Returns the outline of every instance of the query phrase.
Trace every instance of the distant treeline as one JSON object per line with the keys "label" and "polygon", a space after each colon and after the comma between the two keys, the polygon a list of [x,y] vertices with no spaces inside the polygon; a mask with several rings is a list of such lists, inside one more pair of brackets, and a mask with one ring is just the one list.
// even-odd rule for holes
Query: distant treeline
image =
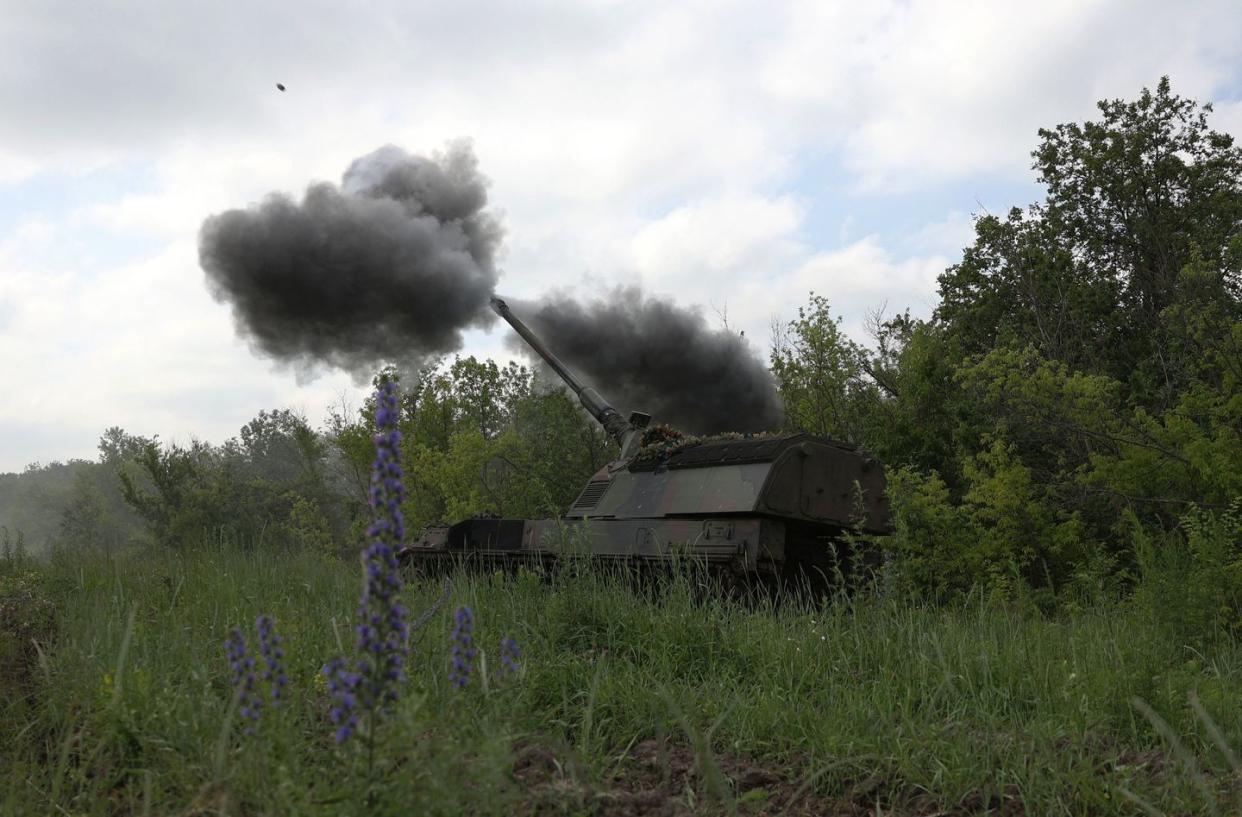
{"label": "distant treeline", "polygon": [[[1041,130],[1032,165],[1047,196],[1026,208],[977,218],[974,241],[940,278],[940,303],[928,321],[903,313],[871,316],[871,342],[862,345],[844,336],[830,310],[831,292],[814,295],[780,331],[770,361],[786,409],[786,428],[856,440],[887,464],[898,531],[884,542],[897,583],[921,594],[945,598],[981,585],[1064,598],[1131,588],[1142,574],[1221,600],[1214,615],[1235,616],[1242,600],[1242,152],[1229,135],[1210,129],[1211,107],[1172,94],[1167,78],[1132,101],[1101,101],[1097,120]],[[55,464],[0,478],[0,522],[35,542],[108,548],[140,531],[146,538],[183,547],[225,536],[254,547],[289,546],[349,550],[358,542],[370,455],[369,405],[352,416],[334,415],[322,430],[286,411],[264,412],[224,445],[168,445],[111,429],[103,436],[99,463]],[[435,365],[402,383],[409,526],[486,511],[517,517],[559,513],[612,451],[607,440],[562,390],[535,388],[528,370],[468,358]]]}
{"label": "distant treeline", "polygon": [[[184,445],[134,435],[114,426],[101,436],[97,463],[83,460],[31,466],[23,473],[0,475],[0,536],[35,553],[53,547],[110,549],[135,541],[182,548],[221,541],[245,547],[303,547],[347,553],[359,545],[368,515],[374,406],[368,402],[355,412],[332,411],[324,427],[314,430],[304,417],[288,410],[263,411],[222,445],[197,441]],[[409,497],[405,509],[408,529],[415,531],[427,523],[485,512],[517,516],[554,515],[564,510],[590,475],[613,456],[608,438],[562,389],[536,386],[527,368],[468,358],[431,364],[402,386],[403,465]],[[398,378],[387,369],[376,378]]]}

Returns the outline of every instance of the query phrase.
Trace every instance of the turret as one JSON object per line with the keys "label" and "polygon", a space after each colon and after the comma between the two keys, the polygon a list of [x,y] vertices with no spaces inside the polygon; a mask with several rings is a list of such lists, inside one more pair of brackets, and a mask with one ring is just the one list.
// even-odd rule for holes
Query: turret
{"label": "turret", "polygon": [[641,412],[631,412],[628,421],[593,388],[583,385],[525,324],[514,315],[502,298],[492,297],[490,302],[492,307],[560,377],[578,397],[582,405],[601,425],[604,429],[621,447],[621,459],[628,459],[637,452],[643,429],[649,424],[650,416]]}

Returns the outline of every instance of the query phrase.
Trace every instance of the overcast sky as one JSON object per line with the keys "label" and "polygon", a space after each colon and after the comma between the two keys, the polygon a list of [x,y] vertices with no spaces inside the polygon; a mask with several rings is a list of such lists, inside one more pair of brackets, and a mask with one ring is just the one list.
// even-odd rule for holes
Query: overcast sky
{"label": "overcast sky", "polygon": [[[299,198],[309,181],[338,181],[351,160],[389,142],[426,155],[461,137],[471,139],[505,229],[500,292],[521,297],[557,289],[579,295],[634,282],[747,332],[755,355],[766,356],[771,321],[791,318],[810,290],[826,295],[852,332],[879,305],[927,315],[935,303],[935,278],[970,240],[972,215],[1027,204],[1041,195],[1029,166],[1038,127],[1091,117],[1098,98],[1132,98],[1167,74],[1176,93],[1215,103],[1214,127],[1242,137],[1242,5],[1235,0],[1191,2],[1112,0],[845,2],[395,2],[203,3],[0,0],[0,472],[58,459],[95,457],[98,437],[108,425],[164,439],[223,441],[261,409],[293,406],[318,424],[330,403],[358,403],[363,392],[345,373],[326,371],[311,379],[265,361],[236,336],[228,307],[211,299],[197,257],[197,233],[205,216],[283,191]],[[507,357],[500,326],[468,335],[462,353]]]}

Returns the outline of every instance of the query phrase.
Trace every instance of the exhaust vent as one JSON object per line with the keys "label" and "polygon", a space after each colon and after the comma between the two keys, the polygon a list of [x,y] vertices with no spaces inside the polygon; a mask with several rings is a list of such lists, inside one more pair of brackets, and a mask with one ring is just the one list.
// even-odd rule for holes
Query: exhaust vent
{"label": "exhaust vent", "polygon": [[581,494],[575,501],[571,507],[571,510],[589,510],[594,508],[598,503],[607,490],[612,481],[608,480],[594,480],[589,483]]}

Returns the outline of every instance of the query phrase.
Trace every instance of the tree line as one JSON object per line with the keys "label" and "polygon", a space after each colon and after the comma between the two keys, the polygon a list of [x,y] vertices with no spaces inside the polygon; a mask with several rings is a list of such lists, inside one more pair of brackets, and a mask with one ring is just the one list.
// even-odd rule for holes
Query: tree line
{"label": "tree line", "polygon": [[859,345],[842,334],[825,297],[814,295],[778,343],[772,359],[792,426],[857,439],[887,463],[898,532],[889,544],[908,583],[932,595],[956,594],[978,585],[1022,586],[1054,593],[1128,583],[1141,574],[1178,573],[1187,585],[1221,595],[1221,609],[1236,611],[1242,596],[1242,243],[1242,152],[1231,137],[1208,126],[1212,107],[1173,95],[1167,78],[1134,100],[1101,101],[1097,120],[1040,130],[1032,168],[1047,191],[1044,200],[1002,215],[977,217],[973,242],[939,278],[940,301],[931,319],[914,321],[907,313],[872,320],[873,344]]}
{"label": "tree line", "polygon": [[[24,473],[0,476],[0,514],[11,541],[19,534],[29,549],[50,547],[112,549],[130,542],[186,547],[216,542],[244,547],[303,547],[345,555],[356,551],[368,518],[367,500],[373,456],[374,406],[369,400],[357,409],[334,408],[322,428],[313,428],[304,416],[287,409],[263,411],[220,445],[197,440],[184,445],[131,434],[118,427],[108,428],[99,441],[99,460],[30,465]],[[610,441],[569,394],[550,384],[537,385],[530,369],[468,357],[434,362],[403,378],[401,402],[402,457],[409,498],[404,508],[408,529],[483,512],[523,517],[554,515],[566,509],[589,476],[615,455]],[[402,380],[396,369],[378,372],[375,380]]]}

